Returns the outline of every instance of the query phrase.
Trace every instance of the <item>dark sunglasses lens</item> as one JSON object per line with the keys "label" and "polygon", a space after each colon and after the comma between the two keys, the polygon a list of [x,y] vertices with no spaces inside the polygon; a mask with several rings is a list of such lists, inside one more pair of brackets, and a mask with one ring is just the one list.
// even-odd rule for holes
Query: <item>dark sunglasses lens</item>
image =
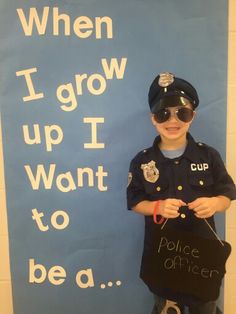
{"label": "dark sunglasses lens", "polygon": [[183,121],[184,122],[190,122],[192,120],[194,113],[192,109],[188,108],[182,108],[178,109],[177,113],[176,113],[179,120]]}
{"label": "dark sunglasses lens", "polygon": [[170,115],[170,111],[166,109],[162,109],[158,111],[157,112],[155,115],[154,114],[156,122],[161,123],[165,122],[169,119]]}

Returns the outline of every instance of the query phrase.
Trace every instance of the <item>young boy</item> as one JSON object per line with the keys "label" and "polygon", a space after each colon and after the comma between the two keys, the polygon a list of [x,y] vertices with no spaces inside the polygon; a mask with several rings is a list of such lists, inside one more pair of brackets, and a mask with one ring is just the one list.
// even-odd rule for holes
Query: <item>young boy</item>
{"label": "young boy", "polygon": [[[213,215],[216,213],[225,211],[230,206],[231,200],[236,199],[236,191],[234,183],[228,174],[219,153],[213,148],[201,143],[196,143],[188,131],[195,116],[195,110],[199,103],[197,91],[190,83],[169,73],[161,73],[155,78],[150,87],[148,98],[151,114],[151,121],[159,134],[154,141],[153,146],[138,153],[131,162],[129,176],[129,183],[127,189],[127,198],[128,208],[145,216],[145,229],[144,252],[153,242],[155,223],[160,223],[165,219],[172,228],[184,230],[198,236],[205,238],[214,238],[215,225]],[[161,313],[170,299],[182,305],[181,311],[174,304],[174,313],[181,313],[183,307],[187,305],[191,314],[211,314],[216,313],[216,301],[204,302],[191,295],[176,292],[169,289],[148,287],[155,295],[155,303],[152,314]],[[145,265],[145,261],[143,258],[141,268],[141,275],[148,269],[149,265]]]}

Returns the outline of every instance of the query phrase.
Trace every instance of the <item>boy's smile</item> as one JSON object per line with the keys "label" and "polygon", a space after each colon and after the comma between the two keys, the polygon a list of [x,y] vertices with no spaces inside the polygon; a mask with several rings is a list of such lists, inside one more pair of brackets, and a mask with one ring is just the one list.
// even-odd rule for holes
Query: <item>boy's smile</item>
{"label": "boy's smile", "polygon": [[[176,114],[177,110],[178,112],[179,107],[175,106],[177,107],[170,107],[166,108],[171,114],[168,120],[164,122],[160,123],[157,122],[154,114],[151,116],[152,122],[155,127],[157,131],[160,135],[162,140],[161,144],[160,144],[162,148],[169,149],[176,149],[186,144],[186,135],[193,119],[192,120],[188,122],[184,122],[179,119]],[[192,109],[190,104],[189,104],[184,107],[187,108]],[[194,111],[193,115],[194,117],[195,113]]]}

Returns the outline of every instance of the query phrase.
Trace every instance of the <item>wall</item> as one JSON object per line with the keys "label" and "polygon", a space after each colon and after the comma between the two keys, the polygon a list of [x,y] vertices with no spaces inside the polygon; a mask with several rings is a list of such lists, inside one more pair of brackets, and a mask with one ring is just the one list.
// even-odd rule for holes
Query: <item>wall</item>
{"label": "wall", "polygon": [[[236,0],[229,0],[229,50],[228,73],[228,103],[227,136],[227,168],[236,182],[236,167],[235,156],[236,130],[235,116],[236,112],[235,104],[236,102],[236,57],[235,59],[236,51]],[[7,222],[5,198],[5,192],[4,177],[2,153],[2,143],[1,132],[0,135],[0,257],[0,314],[13,314],[12,304],[11,281],[9,261],[8,242]],[[227,266],[228,270],[225,282],[225,314],[234,314],[236,307],[236,251],[234,249]],[[236,202],[234,202],[231,208],[226,215],[226,239],[236,248],[236,228],[235,224],[236,218]]]}
{"label": "wall", "polygon": [[[227,135],[227,167],[235,182],[236,180],[236,169],[235,154],[236,132],[236,127],[235,120],[236,110],[235,106],[236,102],[236,61],[235,57],[236,53],[236,21],[235,17],[236,13],[236,0],[230,0],[229,3],[229,31],[228,35],[229,40],[228,49],[229,47],[228,56],[228,92]],[[229,242],[233,244],[234,249],[227,266],[228,270],[225,282],[225,307],[224,314],[231,314],[235,313],[236,305],[236,253],[235,249],[236,245],[236,228],[235,224],[236,218],[236,202],[234,202],[231,208],[227,213],[226,218],[226,238]]]}
{"label": "wall", "polygon": [[[0,129],[0,257],[1,255],[0,262],[0,314],[13,314],[12,304],[11,281],[10,270],[8,245],[9,247],[8,236],[7,218],[6,211],[6,205],[4,177],[3,161],[2,150],[2,141],[1,126]],[[0,123],[1,125],[1,120]]]}

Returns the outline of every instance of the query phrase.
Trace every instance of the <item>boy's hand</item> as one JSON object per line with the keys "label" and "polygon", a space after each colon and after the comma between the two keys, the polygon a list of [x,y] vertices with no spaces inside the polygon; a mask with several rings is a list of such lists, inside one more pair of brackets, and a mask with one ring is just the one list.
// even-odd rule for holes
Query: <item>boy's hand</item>
{"label": "boy's hand", "polygon": [[219,201],[218,197],[200,197],[193,201],[194,202],[188,203],[188,205],[189,209],[194,211],[195,212],[195,216],[199,218],[208,218],[215,214],[215,213],[217,210]]}
{"label": "boy's hand", "polygon": [[179,210],[180,207],[182,206],[186,206],[186,203],[179,199],[167,199],[160,202],[160,205],[158,213],[159,214],[164,217],[167,218],[176,218],[180,215]]}

